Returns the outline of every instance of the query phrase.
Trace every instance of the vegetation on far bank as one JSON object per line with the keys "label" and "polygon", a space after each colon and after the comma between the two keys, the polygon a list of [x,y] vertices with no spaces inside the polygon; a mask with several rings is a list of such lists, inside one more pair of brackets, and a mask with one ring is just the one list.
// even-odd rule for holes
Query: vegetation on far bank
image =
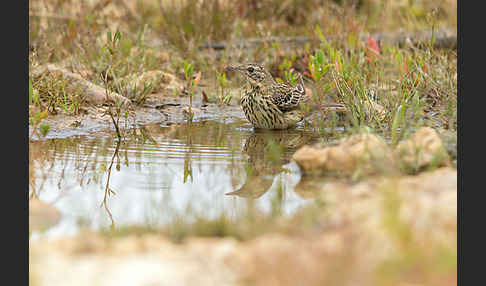
{"label": "vegetation on far bank", "polygon": [[[397,142],[419,126],[428,126],[456,130],[457,78],[457,55],[455,50],[434,48],[434,37],[421,44],[413,45],[381,44],[371,37],[362,42],[360,35],[367,33],[454,29],[456,21],[455,1],[316,1],[285,1],[275,0],[262,2],[244,1],[156,1],[104,1],[94,4],[65,1],[31,1],[29,30],[30,48],[29,60],[31,92],[29,106],[30,124],[37,125],[44,117],[61,112],[78,115],[86,99],[82,89],[71,84],[62,74],[50,73],[32,76],[36,67],[50,63],[62,66],[80,75],[88,81],[130,99],[134,104],[143,104],[150,93],[156,92],[160,81],[154,80],[142,83],[126,80],[132,75],[139,75],[146,71],[163,70],[175,75],[183,82],[188,80],[186,67],[191,65],[191,76],[199,75],[198,82],[204,82],[204,91],[210,102],[235,103],[238,95],[232,88],[242,85],[242,79],[224,73],[224,66],[237,62],[257,61],[263,63],[280,81],[292,81],[297,71],[304,75],[306,85],[312,93],[311,110],[320,109],[327,102],[344,104],[350,115],[344,125],[353,126],[355,131],[365,126],[383,134]],[[252,47],[229,46],[222,51],[200,48],[204,42],[227,41],[230,45],[234,41],[253,37],[265,39],[270,36],[306,36],[315,40],[299,46],[289,46],[285,43],[264,41]],[[171,95],[180,96],[195,95],[185,88]],[[317,120],[313,126],[325,132],[322,123]]]}

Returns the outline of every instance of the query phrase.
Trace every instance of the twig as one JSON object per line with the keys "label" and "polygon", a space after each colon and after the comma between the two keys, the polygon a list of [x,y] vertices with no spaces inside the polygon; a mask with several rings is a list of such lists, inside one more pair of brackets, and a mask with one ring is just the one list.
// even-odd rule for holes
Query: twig
{"label": "twig", "polygon": [[105,188],[105,192],[103,201],[101,205],[102,206],[104,207],[111,221],[111,227],[113,228],[115,224],[111,213],[108,207],[107,206],[107,199],[109,195],[110,195],[112,191],[114,193],[109,187],[109,183],[111,175],[111,171],[113,163],[115,158],[118,154],[120,145],[122,140],[118,140],[117,143],[115,151],[112,157],[110,165],[108,169],[108,175],[106,184]]}
{"label": "twig", "polygon": [[118,114],[116,121],[115,119],[112,112],[111,107],[108,113],[109,114],[115,128],[115,130],[117,134],[118,139],[121,140],[122,138],[119,128],[119,120],[120,116],[119,115],[119,111],[117,111],[117,115]]}

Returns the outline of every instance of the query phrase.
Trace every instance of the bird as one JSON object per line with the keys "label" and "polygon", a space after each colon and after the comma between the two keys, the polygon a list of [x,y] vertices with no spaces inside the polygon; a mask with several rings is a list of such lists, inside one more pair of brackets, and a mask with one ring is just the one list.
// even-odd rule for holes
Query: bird
{"label": "bird", "polygon": [[294,86],[277,82],[270,73],[265,69],[263,65],[256,63],[248,63],[239,65],[228,65],[225,70],[240,72],[245,76],[247,83],[244,93],[240,101],[240,104],[248,121],[257,129],[286,129],[295,127],[298,123],[304,119],[304,113],[299,108],[299,104],[307,100],[306,92],[303,82],[302,75],[299,74],[298,83]]}

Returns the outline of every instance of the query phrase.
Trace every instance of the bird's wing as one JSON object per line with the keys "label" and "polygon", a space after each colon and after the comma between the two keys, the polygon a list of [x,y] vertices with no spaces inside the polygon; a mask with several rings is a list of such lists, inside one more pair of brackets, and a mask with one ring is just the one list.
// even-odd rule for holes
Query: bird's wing
{"label": "bird's wing", "polygon": [[271,93],[271,98],[273,103],[277,105],[279,109],[283,111],[287,111],[295,109],[298,107],[299,103],[305,101],[307,98],[301,74],[299,77],[299,83],[295,86],[280,84],[275,85]]}

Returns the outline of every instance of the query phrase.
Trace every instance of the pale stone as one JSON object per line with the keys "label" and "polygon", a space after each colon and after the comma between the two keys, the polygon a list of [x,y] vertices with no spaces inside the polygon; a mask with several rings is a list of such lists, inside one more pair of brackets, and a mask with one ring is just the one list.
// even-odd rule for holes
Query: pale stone
{"label": "pale stone", "polygon": [[386,169],[391,170],[394,166],[394,160],[388,147],[381,139],[374,135],[366,133],[362,133],[345,138],[339,141],[337,145],[321,147],[317,146],[305,146],[299,149],[293,156],[293,158],[305,174],[314,175],[319,175],[327,173],[335,173],[351,175],[356,172],[360,172],[363,174],[377,173]]}
{"label": "pale stone", "polygon": [[449,156],[437,132],[433,129],[429,127],[422,127],[418,130],[417,130],[411,138],[400,143],[395,149],[395,153],[401,165],[402,169],[409,170],[421,170],[428,167],[450,166],[451,164]]}

